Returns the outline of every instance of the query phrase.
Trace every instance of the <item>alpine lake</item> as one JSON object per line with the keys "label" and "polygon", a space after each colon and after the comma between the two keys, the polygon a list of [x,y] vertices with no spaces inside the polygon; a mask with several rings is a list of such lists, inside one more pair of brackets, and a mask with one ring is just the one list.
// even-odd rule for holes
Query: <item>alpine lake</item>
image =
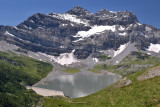
{"label": "alpine lake", "polygon": [[83,70],[85,71],[83,71],[79,73],[73,74],[69,74],[63,73],[59,71],[52,73],[49,75],[42,81],[34,85],[35,86],[41,88],[49,89],[53,90],[62,91],[64,94],[66,96],[73,99],[74,98],[83,97],[92,94],[101,90],[105,88],[118,81],[121,77],[121,76],[115,74],[109,73],[101,73],[99,74]]}

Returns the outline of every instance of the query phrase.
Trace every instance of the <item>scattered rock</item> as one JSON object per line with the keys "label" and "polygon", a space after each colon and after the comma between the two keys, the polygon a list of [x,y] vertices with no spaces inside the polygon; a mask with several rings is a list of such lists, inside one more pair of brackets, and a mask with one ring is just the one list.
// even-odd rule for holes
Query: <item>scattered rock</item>
{"label": "scattered rock", "polygon": [[122,79],[115,85],[115,88],[122,87],[124,87],[129,85],[133,82],[130,80],[126,78],[128,77],[126,77]]}

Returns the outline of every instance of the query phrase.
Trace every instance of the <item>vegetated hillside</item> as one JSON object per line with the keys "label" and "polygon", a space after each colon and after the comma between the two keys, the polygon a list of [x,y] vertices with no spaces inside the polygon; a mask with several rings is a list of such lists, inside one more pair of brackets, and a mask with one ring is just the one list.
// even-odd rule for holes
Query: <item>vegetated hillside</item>
{"label": "vegetated hillside", "polygon": [[39,102],[40,98],[41,97],[34,92],[25,88],[26,85],[32,85],[34,84],[43,78],[51,71],[52,71],[52,65],[48,64],[49,63],[39,61],[25,56],[19,55],[19,56],[11,52],[3,53],[5,52],[0,52],[0,106],[5,107],[32,107],[30,106],[35,105]]}
{"label": "vegetated hillside", "polygon": [[157,58],[157,57],[146,54],[147,53],[133,51],[118,64],[116,65],[109,64],[103,63],[105,64],[99,64],[95,66],[94,65],[94,69],[98,69],[99,70],[103,69],[104,70],[108,70],[110,72],[118,73],[122,75],[123,76],[124,76],[134,73],[138,71],[143,70],[145,69],[153,66],[160,63],[160,58]]}
{"label": "vegetated hillside", "polygon": [[[138,70],[140,71],[136,70],[136,72],[129,73],[122,78],[121,80],[107,88],[100,91],[94,94],[85,97],[73,99],[71,100],[64,98],[45,98],[43,104],[44,107],[60,106],[69,107],[75,107],[79,106],[86,107],[144,107],[159,106],[160,104],[160,76],[160,59],[150,56],[146,56],[146,54],[141,53],[137,53],[136,55],[132,53],[119,64],[123,65],[124,63],[124,65],[128,64],[128,66],[126,66],[126,69],[132,69],[132,66],[139,65],[139,64],[146,65],[150,62],[151,66],[153,67],[147,68],[148,67]],[[136,59],[130,60],[126,60],[132,57],[133,59],[133,57]],[[115,70],[119,73],[121,71]],[[113,70],[118,68],[113,68]],[[130,67],[129,63],[130,64],[132,65]],[[141,57],[138,56],[140,55]],[[128,70],[124,71],[125,72]]]}

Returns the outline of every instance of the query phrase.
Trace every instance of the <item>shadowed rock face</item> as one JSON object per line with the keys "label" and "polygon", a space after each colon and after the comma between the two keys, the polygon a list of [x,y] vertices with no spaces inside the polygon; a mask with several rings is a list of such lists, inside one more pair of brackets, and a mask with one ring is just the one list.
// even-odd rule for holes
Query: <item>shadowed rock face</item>
{"label": "shadowed rock face", "polygon": [[79,6],[77,6],[67,12],[63,14],[51,13],[47,15],[41,13],[37,13],[30,17],[19,25],[15,27],[9,26],[0,26],[0,40],[3,40],[11,44],[13,44],[22,48],[36,52],[41,52],[53,55],[58,56],[62,53],[69,53],[75,49],[74,55],[79,59],[86,59],[89,55],[94,54],[99,54],[99,51],[112,49],[116,50],[122,44],[128,43],[130,41],[135,43],[137,48],[143,49],[147,48],[150,43],[160,43],[160,30],[153,27],[149,25],[139,23],[137,17],[132,13],[127,11],[115,12],[110,11],[103,9],[95,13],[91,13],[87,10]]}
{"label": "shadowed rock face", "polygon": [[138,19],[137,18],[133,13],[126,11],[118,12],[114,12],[103,9],[98,12],[94,14],[97,18],[97,20],[92,22],[99,25],[118,25],[116,24],[125,26],[127,25],[134,24],[138,23]]}

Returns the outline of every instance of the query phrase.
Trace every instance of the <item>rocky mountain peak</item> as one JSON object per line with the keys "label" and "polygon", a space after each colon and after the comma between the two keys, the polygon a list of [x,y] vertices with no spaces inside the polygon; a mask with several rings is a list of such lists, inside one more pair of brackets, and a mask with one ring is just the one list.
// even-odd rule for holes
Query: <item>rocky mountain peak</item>
{"label": "rocky mountain peak", "polygon": [[80,16],[81,15],[86,15],[91,13],[87,10],[79,6],[77,6],[75,7],[67,12],[67,13]]}
{"label": "rocky mountain peak", "polygon": [[121,11],[117,12],[118,17],[119,16],[126,17],[135,17],[137,16],[133,13],[128,11]]}
{"label": "rocky mountain peak", "polygon": [[101,10],[95,13],[95,15],[100,15],[109,14],[111,12],[106,9],[101,9]]}
{"label": "rocky mountain peak", "polygon": [[127,11],[119,11],[121,12],[117,12],[117,16],[121,17],[125,17],[132,18],[136,21],[138,22],[138,20],[135,14],[131,12]]}

